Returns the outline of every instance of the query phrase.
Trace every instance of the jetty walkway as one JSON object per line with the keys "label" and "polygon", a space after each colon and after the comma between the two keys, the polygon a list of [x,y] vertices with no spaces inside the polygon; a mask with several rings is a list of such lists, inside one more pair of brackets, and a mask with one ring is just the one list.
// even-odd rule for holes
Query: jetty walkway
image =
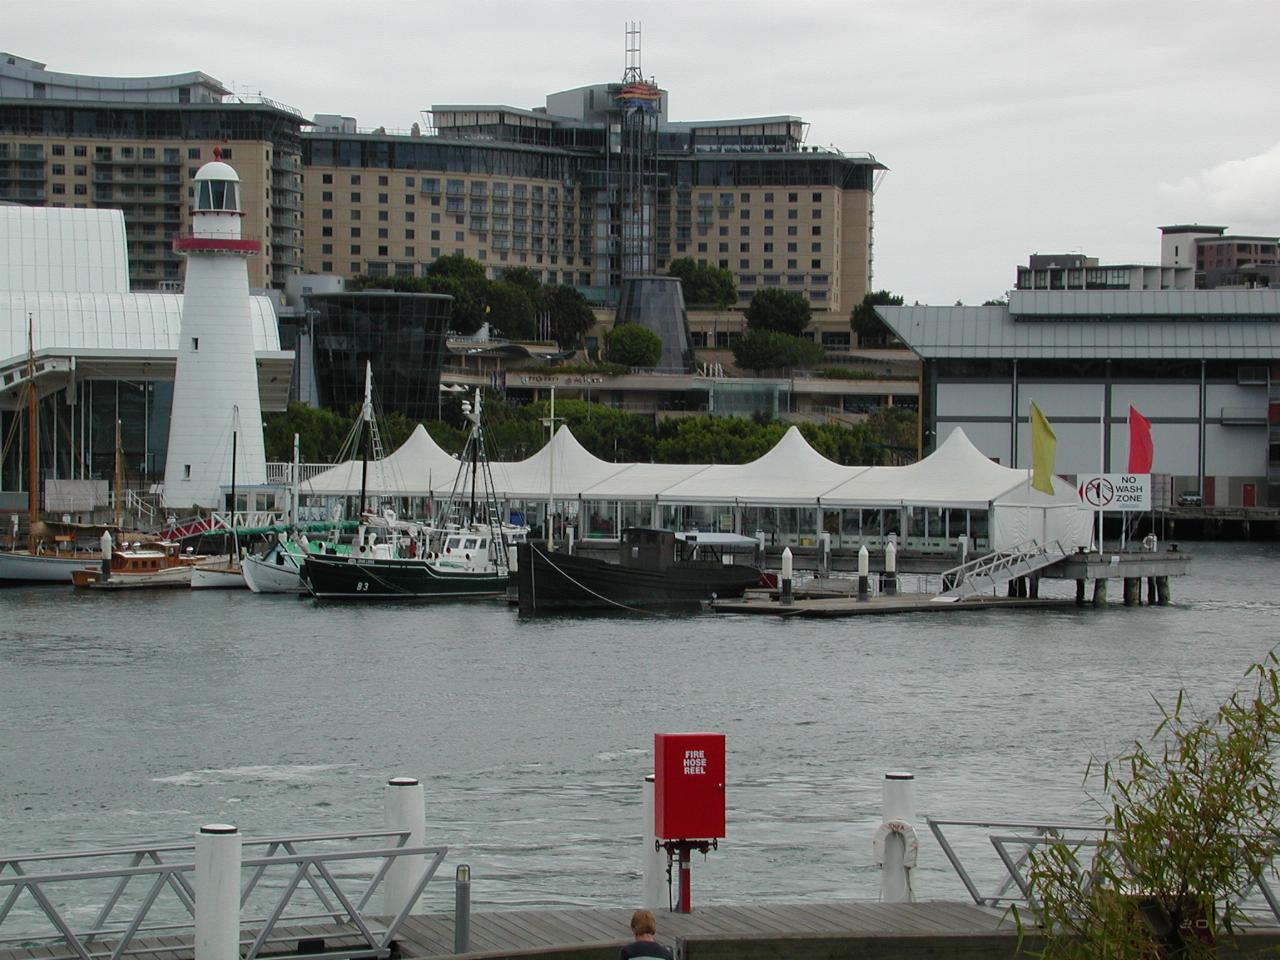
{"label": "jetty walkway", "polygon": [[[688,914],[660,913],[658,941],[672,947],[677,960],[828,960],[845,957],[872,960],[1001,960],[1030,956],[1044,946],[1039,936],[1020,940],[1016,926],[1003,910],[954,901],[898,903],[849,901],[833,903],[762,903],[699,907]],[[543,909],[478,911],[470,917],[469,945],[464,953],[455,953],[455,924],[453,915],[411,916],[402,925],[389,956],[409,960],[540,958],[547,960],[615,960],[621,946],[632,941],[628,931],[630,908]],[[326,924],[278,930],[283,939],[258,956],[280,960],[322,960],[328,954],[348,957],[359,936],[349,925]],[[191,935],[136,940],[120,960],[194,960]],[[1219,956],[1224,958],[1272,955],[1280,948],[1280,931],[1272,928],[1244,931],[1234,944],[1219,943]],[[0,960],[66,960],[77,955],[57,944],[0,950]],[[95,955],[111,956],[113,943],[94,943]]]}

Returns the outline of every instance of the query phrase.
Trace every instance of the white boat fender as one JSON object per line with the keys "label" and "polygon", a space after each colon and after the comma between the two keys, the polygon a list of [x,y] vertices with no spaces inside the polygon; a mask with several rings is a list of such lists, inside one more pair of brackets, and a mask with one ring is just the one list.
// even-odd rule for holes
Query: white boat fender
{"label": "white boat fender", "polygon": [[900,835],[904,842],[903,867],[909,871],[915,867],[918,859],[919,841],[915,830],[910,823],[901,819],[891,819],[881,824],[872,839],[874,864],[883,867],[885,860],[885,846],[887,838],[892,834]]}

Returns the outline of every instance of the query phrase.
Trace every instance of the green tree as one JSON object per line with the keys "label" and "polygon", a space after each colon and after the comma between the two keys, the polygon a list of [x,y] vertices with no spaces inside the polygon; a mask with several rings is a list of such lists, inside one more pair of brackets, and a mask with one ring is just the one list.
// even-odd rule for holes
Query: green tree
{"label": "green tree", "polygon": [[459,253],[438,258],[427,268],[426,285],[429,292],[448,294],[454,298],[451,316],[451,328],[463,334],[474,334],[486,320],[486,308],[490,286],[483,265]]}
{"label": "green tree", "polygon": [[860,304],[854,307],[851,316],[851,327],[856,334],[859,346],[884,346],[897,339],[875,312],[875,306],[899,306],[903,304],[903,298],[885,290],[867,292]]}
{"label": "green tree", "polygon": [[504,274],[504,281],[489,284],[486,300],[486,318],[493,329],[509,339],[532,339],[536,334],[534,299],[525,286],[508,281]]}
{"label": "green tree", "polygon": [[528,267],[517,266],[504,268],[501,274],[501,281],[523,289],[531,298],[536,298],[542,288],[542,284],[537,274]]}
{"label": "green tree", "polygon": [[832,461],[845,465],[876,465],[884,463],[885,459],[883,450],[872,428],[867,424],[848,426],[840,424],[824,424],[802,423],[798,428],[806,440],[815,450]]}
{"label": "green tree", "polygon": [[778,442],[786,431],[786,426],[779,422],[758,423],[750,419],[738,417],[698,417],[663,422],[656,448],[658,462],[670,463],[746,463],[763,455]]}
{"label": "green tree", "polygon": [[754,295],[744,314],[749,329],[769,330],[795,337],[800,336],[808,325],[811,317],[811,308],[807,300],[800,294],[778,288],[767,288],[759,291]]}
{"label": "green tree", "polygon": [[544,287],[541,299],[541,309],[549,314],[553,338],[563,349],[576,348],[583,336],[595,323],[595,317],[585,297],[571,285]]}
{"label": "green tree", "polygon": [[749,330],[746,334],[734,341],[731,348],[736,364],[741,368],[751,370],[758,375],[766,371],[812,366],[820,363],[824,355],[822,348],[815,343],[804,338],[758,328]]}
{"label": "green tree", "polygon": [[681,282],[683,297],[687,306],[726,309],[737,302],[737,292],[732,273],[726,269],[698,263],[691,258],[685,257],[671,261],[667,275],[678,278]]}
{"label": "green tree", "polygon": [[[1280,812],[1280,664],[1274,650],[1246,672],[1244,683],[1213,713],[1199,714],[1181,690],[1172,709],[1157,703],[1162,718],[1151,739],[1104,763],[1091,763],[1086,778],[1101,785],[1097,800],[1105,813],[1104,832],[1095,847],[1058,842],[1032,848],[1028,864],[1029,891],[1037,911],[1016,910],[1019,931],[1043,934],[1047,960],[1192,958],[1217,956],[1214,940],[1232,936],[1245,918],[1238,902],[1276,857]],[[1209,936],[1197,936],[1201,923]]]}
{"label": "green tree", "polygon": [[331,462],[341,450],[342,442],[352,427],[353,419],[329,410],[314,408],[298,402],[290,403],[286,411],[265,414],[264,437],[267,461],[291,462],[293,455],[293,437],[295,433],[299,436],[300,457],[303,462],[316,463]]}
{"label": "green tree", "polygon": [[636,323],[623,323],[616,326],[606,334],[606,361],[629,367],[654,367],[659,364],[662,354],[662,340],[656,333]]}

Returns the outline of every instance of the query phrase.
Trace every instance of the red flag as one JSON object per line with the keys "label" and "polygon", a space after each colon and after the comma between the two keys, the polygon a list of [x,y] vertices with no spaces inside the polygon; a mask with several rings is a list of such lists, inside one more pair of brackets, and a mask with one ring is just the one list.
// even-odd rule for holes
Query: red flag
{"label": "red flag", "polygon": [[1130,436],[1128,474],[1146,474],[1151,472],[1154,455],[1154,448],[1151,432],[1151,423],[1131,405],[1129,409],[1129,420]]}

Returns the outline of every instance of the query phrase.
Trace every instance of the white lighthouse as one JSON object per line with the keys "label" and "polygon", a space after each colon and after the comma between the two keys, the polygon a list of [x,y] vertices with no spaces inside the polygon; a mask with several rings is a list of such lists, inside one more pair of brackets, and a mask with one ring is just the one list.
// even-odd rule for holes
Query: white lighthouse
{"label": "white lighthouse", "polygon": [[174,249],[188,257],[164,484],[164,505],[174,509],[223,506],[222,488],[230,483],[232,450],[236,451],[237,486],[266,483],[265,457],[246,258],[259,252],[259,241],[241,238],[240,181],[233,168],[219,159],[201,166],[195,177],[197,192],[191,235],[174,240]]}

